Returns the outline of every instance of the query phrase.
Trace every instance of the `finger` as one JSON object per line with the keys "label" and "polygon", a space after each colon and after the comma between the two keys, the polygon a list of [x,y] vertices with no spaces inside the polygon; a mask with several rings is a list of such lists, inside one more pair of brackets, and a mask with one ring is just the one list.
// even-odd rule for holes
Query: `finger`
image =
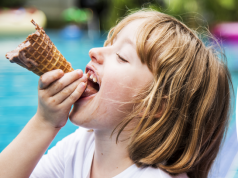
{"label": "finger", "polygon": [[70,72],[65,74],[64,77],[61,78],[50,86],[48,91],[50,96],[54,96],[55,95],[65,88],[65,87],[69,85],[75,81],[83,76],[83,74],[82,70],[76,70],[72,72]]}
{"label": "finger", "polygon": [[85,82],[81,82],[70,96],[64,100],[62,104],[66,105],[71,106],[79,99],[86,88],[86,84],[87,85]]}
{"label": "finger", "polygon": [[87,80],[86,74],[85,76],[84,76],[81,78],[75,81],[71,84],[66,87],[61,91],[52,97],[52,100],[56,101],[56,104],[60,104],[61,103],[73,93],[77,87],[81,82],[86,82]]}
{"label": "finger", "polygon": [[58,69],[56,70],[55,70],[48,72],[44,74],[40,77],[38,85],[40,91],[41,90],[46,89],[48,86],[60,78],[64,76],[64,72],[62,70]]}

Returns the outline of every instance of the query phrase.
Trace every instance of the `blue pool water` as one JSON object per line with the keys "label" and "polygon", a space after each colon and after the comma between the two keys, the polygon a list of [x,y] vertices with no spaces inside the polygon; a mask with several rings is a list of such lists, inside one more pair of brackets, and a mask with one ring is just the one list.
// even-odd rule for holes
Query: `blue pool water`
{"label": "blue pool water", "polygon": [[[10,63],[5,57],[5,53],[17,47],[17,45],[25,40],[26,36],[21,37],[0,37],[0,152],[14,139],[30,119],[35,113],[37,109],[37,86],[39,77],[23,68],[15,64]],[[65,57],[72,65],[74,69],[84,69],[89,60],[88,51],[93,47],[99,47],[103,46],[105,36],[96,40],[89,39],[86,35],[77,40],[66,40],[61,38],[58,31],[52,31],[48,30],[47,33],[53,42]],[[212,171],[209,177],[226,177],[230,178],[234,177],[238,177],[237,171],[238,169],[238,147],[235,122],[235,108],[234,107],[230,124],[226,140],[219,156],[215,163]],[[236,96],[236,89],[238,85],[238,44],[229,44],[224,44],[228,60],[228,66],[231,72]],[[78,127],[67,121],[66,126],[60,130],[59,134],[56,137],[51,144],[49,148],[53,146],[60,140],[67,135],[75,131]],[[235,105],[235,96],[232,97],[233,103]]]}

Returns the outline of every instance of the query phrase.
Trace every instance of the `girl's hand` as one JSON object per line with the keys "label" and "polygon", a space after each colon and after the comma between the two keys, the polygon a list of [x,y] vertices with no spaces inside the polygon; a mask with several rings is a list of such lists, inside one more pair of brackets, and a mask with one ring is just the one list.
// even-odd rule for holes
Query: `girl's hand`
{"label": "girl's hand", "polygon": [[86,87],[87,77],[83,74],[82,70],[76,70],[72,72],[64,74],[63,70],[58,69],[46,73],[41,76],[39,80],[38,93],[38,107],[37,111],[36,116],[41,119],[55,128],[61,128],[66,124],[71,107],[80,97],[84,91]]}

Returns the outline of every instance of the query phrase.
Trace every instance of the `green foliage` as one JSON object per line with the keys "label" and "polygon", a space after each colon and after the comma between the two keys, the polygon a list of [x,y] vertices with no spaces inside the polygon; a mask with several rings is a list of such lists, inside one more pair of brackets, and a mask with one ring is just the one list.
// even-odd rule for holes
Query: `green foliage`
{"label": "green foliage", "polygon": [[131,9],[139,8],[141,4],[142,3],[138,0],[111,0],[113,1],[108,1],[109,5],[108,13],[105,19],[100,19],[104,21],[100,24],[104,24],[103,29],[107,30],[111,28],[112,26],[116,25],[116,21],[120,18],[124,16],[125,16],[126,12]]}
{"label": "green foliage", "polygon": [[64,20],[64,21],[69,22],[82,23],[86,23],[89,19],[90,21],[90,19],[92,15],[91,11],[88,9],[80,9],[76,7],[72,7],[67,9],[62,12],[62,16]]}
{"label": "green foliage", "polygon": [[205,6],[203,10],[203,12],[209,12],[211,16],[210,23],[215,23],[227,21],[237,21],[238,19],[238,1],[236,0],[217,0],[214,4],[214,1],[212,0],[203,0],[205,4]]}
{"label": "green foliage", "polygon": [[178,18],[183,21],[189,26],[193,28],[196,28],[201,25],[213,24],[225,21],[238,21],[238,0],[152,0],[148,1],[144,0],[111,0],[113,1],[108,1],[109,5],[109,9],[105,18],[101,19],[103,26],[101,27],[105,30],[108,30],[115,25],[118,19],[125,16],[128,11],[132,9],[139,9],[143,7],[151,8],[174,16]]}
{"label": "green foliage", "polygon": [[218,0],[218,3],[223,7],[226,9],[230,10],[234,10],[235,8],[235,0]]}

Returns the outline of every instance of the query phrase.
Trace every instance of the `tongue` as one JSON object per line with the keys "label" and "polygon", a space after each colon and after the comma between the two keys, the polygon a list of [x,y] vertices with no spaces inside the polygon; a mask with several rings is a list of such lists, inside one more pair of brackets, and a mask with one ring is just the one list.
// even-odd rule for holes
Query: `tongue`
{"label": "tongue", "polygon": [[81,96],[81,98],[89,96],[94,94],[98,92],[98,90],[97,90],[90,85],[87,85],[86,89],[85,90]]}

